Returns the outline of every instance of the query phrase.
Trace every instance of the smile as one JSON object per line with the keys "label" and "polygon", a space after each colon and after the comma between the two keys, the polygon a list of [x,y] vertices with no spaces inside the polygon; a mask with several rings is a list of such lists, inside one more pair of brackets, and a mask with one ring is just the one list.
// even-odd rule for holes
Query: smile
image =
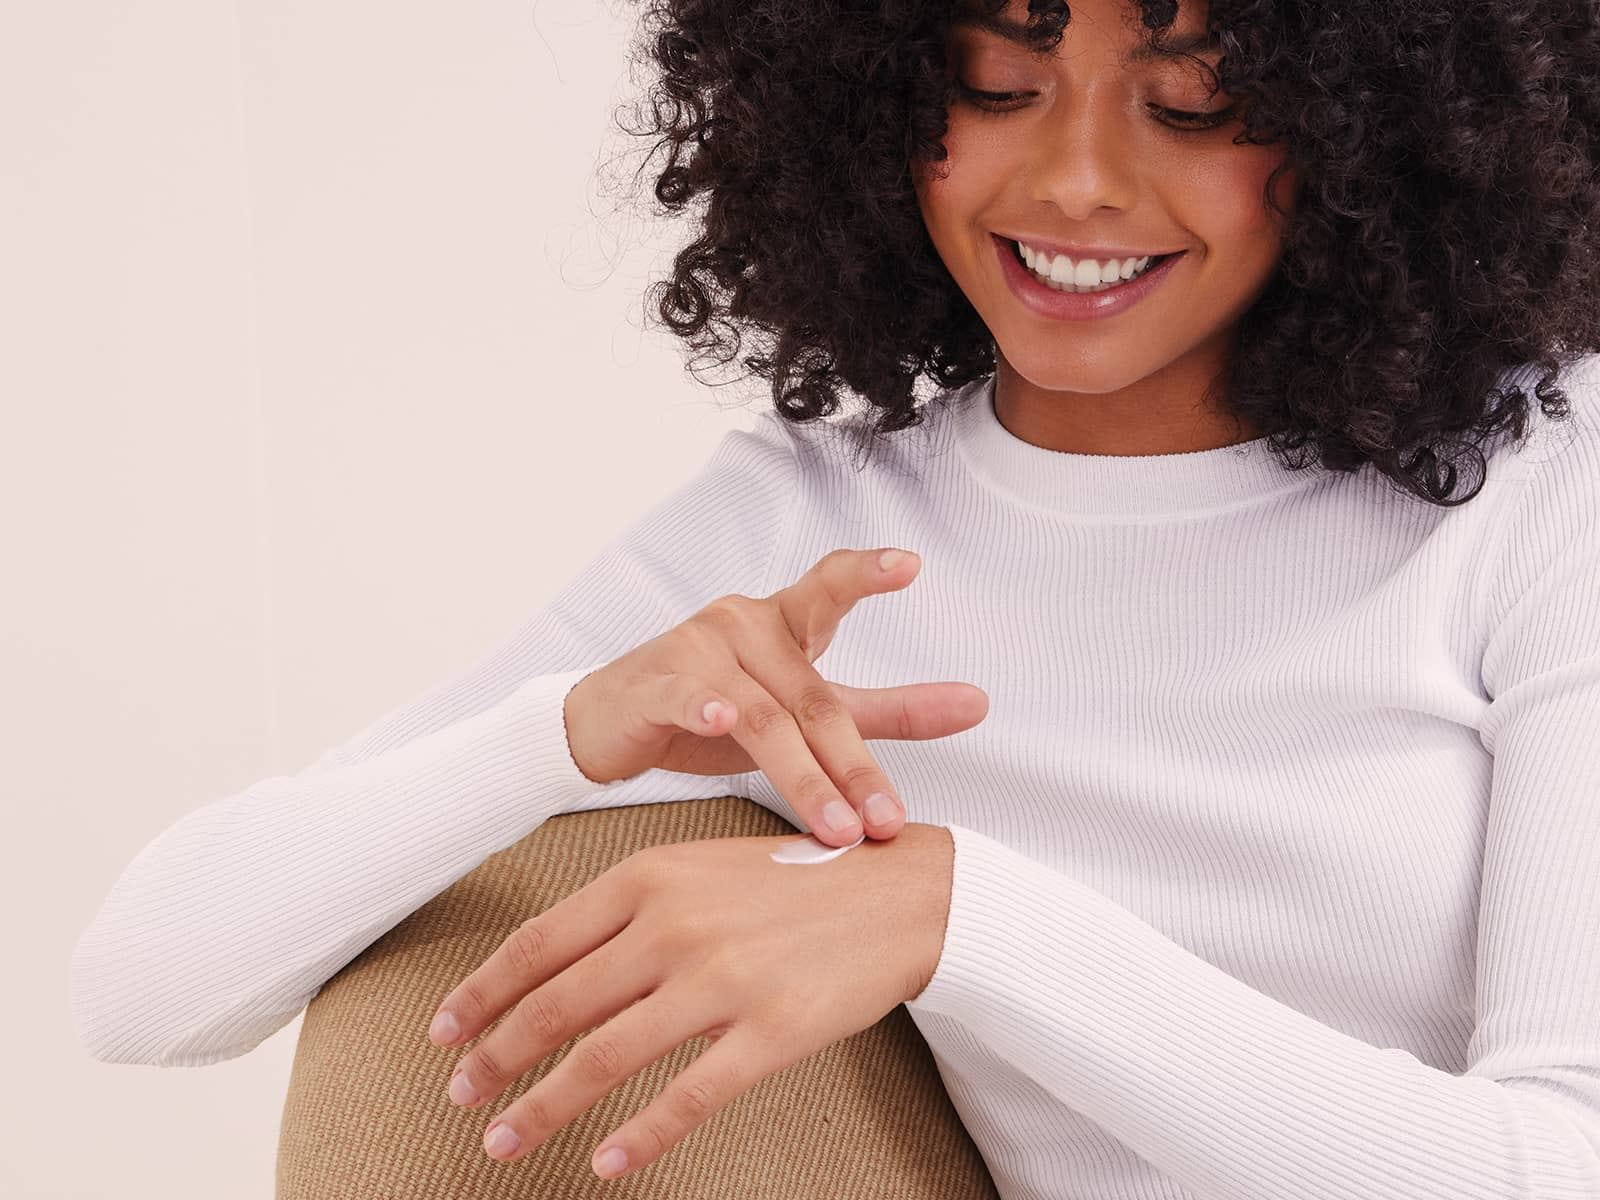
{"label": "smile", "polygon": [[1143,268],[1129,278],[1093,286],[1083,291],[1067,290],[1071,285],[1046,281],[1023,261],[1017,242],[991,235],[1001,267],[1011,291],[1034,312],[1053,319],[1079,320],[1107,317],[1125,311],[1153,292],[1171,276],[1176,265],[1186,257],[1186,252],[1150,258]]}

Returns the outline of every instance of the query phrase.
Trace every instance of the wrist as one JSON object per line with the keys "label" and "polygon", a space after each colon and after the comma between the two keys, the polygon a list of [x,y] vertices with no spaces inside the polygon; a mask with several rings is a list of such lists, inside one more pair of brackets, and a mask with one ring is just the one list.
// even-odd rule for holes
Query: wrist
{"label": "wrist", "polygon": [[563,730],[569,756],[578,770],[589,782],[598,786],[602,786],[611,781],[603,777],[604,773],[585,761],[581,755],[577,743],[578,739],[574,735],[574,729],[577,724],[574,718],[581,711],[574,702],[580,688],[591,676],[585,675],[569,689],[563,699],[562,710]]}
{"label": "wrist", "polygon": [[931,980],[942,957],[952,899],[954,842],[953,836],[947,826],[908,821],[893,839],[876,844],[885,849],[896,847],[907,857],[904,912],[914,921],[919,968],[915,989],[905,997],[910,1000],[921,994]]}

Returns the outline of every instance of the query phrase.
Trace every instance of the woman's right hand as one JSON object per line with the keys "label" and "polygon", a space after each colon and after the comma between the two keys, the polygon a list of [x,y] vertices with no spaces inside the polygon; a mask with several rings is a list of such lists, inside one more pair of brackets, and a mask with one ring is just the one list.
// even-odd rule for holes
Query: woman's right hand
{"label": "woman's right hand", "polygon": [[[885,570],[878,563],[885,551],[841,548],[826,554],[795,582],[763,599],[734,594],[718,597],[682,623],[580,679],[565,697],[564,713],[570,753],[584,776],[599,784],[628,778],[652,768],[707,776],[763,771],[820,841],[846,846],[861,836],[860,813],[870,836],[887,839],[901,829],[906,814],[889,779],[872,757],[863,739],[928,740],[970,729],[987,716],[988,694],[971,683],[937,682],[862,689],[825,681],[811,665],[829,645],[840,621],[862,597],[903,588],[920,570],[920,557],[907,552]],[[865,812],[867,798],[882,791],[895,801],[887,820]]]}

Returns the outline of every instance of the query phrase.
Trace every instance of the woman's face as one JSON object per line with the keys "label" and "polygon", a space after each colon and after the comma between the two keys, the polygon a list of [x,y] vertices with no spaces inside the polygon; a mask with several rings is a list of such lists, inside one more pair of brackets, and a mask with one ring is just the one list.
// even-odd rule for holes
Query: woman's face
{"label": "woman's face", "polygon": [[[1143,422],[1161,421],[1160,402],[1188,409],[1228,355],[1236,323],[1270,281],[1280,254],[1280,231],[1263,205],[1263,186],[1284,148],[1231,144],[1241,126],[1233,96],[1209,93],[1210,75],[1189,60],[1137,60],[1145,34],[1130,0],[1071,0],[1071,17],[1052,59],[1035,60],[1025,47],[975,25],[956,24],[948,53],[958,84],[984,91],[1025,95],[996,103],[958,93],[949,113],[944,180],[922,167],[915,188],[929,234],[944,264],[995,338],[1003,382],[1013,396],[1071,393],[1086,431],[1095,421],[1126,426],[1129,402],[1138,401]],[[1016,295],[1003,259],[1028,239],[1072,247],[1183,253],[1144,298],[1113,315],[1081,320],[1044,315]],[[1171,41],[1205,33],[1205,9],[1185,2],[1166,38]],[[1160,110],[1228,115],[1216,128],[1185,121]],[[1277,194],[1279,205],[1292,212],[1294,176],[1286,171]],[[1019,23],[1027,17],[1026,3],[1012,0],[1000,19]],[[1221,50],[1192,50],[1214,68]]]}

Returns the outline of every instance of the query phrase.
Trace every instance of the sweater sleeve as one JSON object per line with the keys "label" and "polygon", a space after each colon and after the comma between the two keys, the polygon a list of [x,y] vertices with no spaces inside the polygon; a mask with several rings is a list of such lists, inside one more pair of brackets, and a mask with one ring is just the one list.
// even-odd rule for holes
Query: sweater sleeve
{"label": "sweater sleeve", "polygon": [[497,650],[331,748],[298,773],[272,776],[190,811],[144,846],[117,878],[70,955],[69,1006],[81,1042],[99,1062],[197,1067],[242,1055],[294,1018],[341,967],[428,900],[559,812],[737,794],[745,776],[702,776],[655,769],[601,786],[584,777],[570,755],[564,723],[565,694],[585,675],[684,620],[713,598],[729,593],[762,594],[792,504],[799,462],[784,418],[763,410],[752,431],[730,430],[696,474],[611,541]]}
{"label": "sweater sleeve", "polygon": [[1375,1046],[1304,1014],[1216,967],[1101,893],[968,828],[950,825],[955,847],[951,905],[942,959],[914,1006],[954,1018],[996,1054],[1115,1136],[1193,1195],[1211,1200],[1350,1200],[1592,1200],[1600,1195],[1600,755],[1600,455],[1587,408],[1568,419],[1586,426],[1565,450],[1536,462],[1519,491],[1487,611],[1482,676],[1488,701],[1479,735],[1494,759],[1481,865],[1476,951],[1476,1020],[1460,1074],[1438,1069],[1400,1048]]}

